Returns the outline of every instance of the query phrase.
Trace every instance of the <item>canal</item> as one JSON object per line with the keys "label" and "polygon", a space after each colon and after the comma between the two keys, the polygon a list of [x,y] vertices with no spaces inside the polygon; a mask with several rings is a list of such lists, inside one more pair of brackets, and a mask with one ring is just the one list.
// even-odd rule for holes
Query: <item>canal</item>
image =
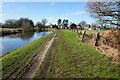
{"label": "canal", "polygon": [[1,44],[0,49],[0,55],[2,55],[8,52],[21,47],[27,44],[28,44],[34,40],[35,40],[42,37],[43,36],[50,33],[51,32],[27,32],[20,34],[16,34],[4,36],[0,37],[0,46]]}

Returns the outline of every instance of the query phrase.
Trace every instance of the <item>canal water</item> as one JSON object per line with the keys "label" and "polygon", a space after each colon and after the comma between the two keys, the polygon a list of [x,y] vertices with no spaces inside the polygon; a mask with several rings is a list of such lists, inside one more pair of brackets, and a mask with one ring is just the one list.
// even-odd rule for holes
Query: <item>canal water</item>
{"label": "canal water", "polygon": [[0,49],[0,55],[2,55],[8,52],[21,47],[27,44],[28,44],[34,40],[35,40],[42,37],[43,36],[50,33],[51,32],[25,32],[27,33],[20,34],[16,34],[5,36],[0,37],[0,46],[1,44]]}

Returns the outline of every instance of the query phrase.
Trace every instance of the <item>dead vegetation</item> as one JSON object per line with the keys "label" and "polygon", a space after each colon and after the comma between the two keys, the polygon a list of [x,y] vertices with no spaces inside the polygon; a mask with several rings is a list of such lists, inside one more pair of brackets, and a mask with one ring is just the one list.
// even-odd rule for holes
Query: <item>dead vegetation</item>
{"label": "dead vegetation", "polygon": [[116,29],[113,30],[109,30],[103,33],[103,39],[104,37],[103,43],[110,46],[115,49],[118,49],[120,52],[120,30],[114,30]]}
{"label": "dead vegetation", "polygon": [[87,33],[89,32],[86,32],[85,36],[83,38],[83,42],[88,43],[86,44],[91,44],[92,45],[98,49],[103,53],[113,58],[114,60],[119,61],[120,55],[120,30],[112,29],[113,30],[108,30],[103,32],[102,34],[101,32],[98,40],[98,35],[95,34],[91,35]]}
{"label": "dead vegetation", "polygon": [[104,32],[102,36],[100,41],[100,45],[98,47],[101,51],[114,59],[114,60],[119,61],[120,55],[120,30],[114,30],[116,29],[112,30],[109,30]]}

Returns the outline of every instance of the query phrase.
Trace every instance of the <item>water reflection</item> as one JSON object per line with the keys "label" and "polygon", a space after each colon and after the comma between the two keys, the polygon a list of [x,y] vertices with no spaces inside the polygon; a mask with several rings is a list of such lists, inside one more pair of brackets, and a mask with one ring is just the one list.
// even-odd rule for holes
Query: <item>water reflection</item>
{"label": "water reflection", "polygon": [[29,40],[34,36],[34,32],[27,32],[23,33],[23,34],[19,36],[22,40]]}
{"label": "water reflection", "polygon": [[0,46],[0,51],[1,53],[0,54],[3,54],[17,48],[19,48],[33,41],[34,40],[35,40],[45,35],[51,33],[49,32],[28,32],[21,34],[17,34],[6,36],[0,37],[0,40],[2,40],[0,43],[2,46],[1,48]]}

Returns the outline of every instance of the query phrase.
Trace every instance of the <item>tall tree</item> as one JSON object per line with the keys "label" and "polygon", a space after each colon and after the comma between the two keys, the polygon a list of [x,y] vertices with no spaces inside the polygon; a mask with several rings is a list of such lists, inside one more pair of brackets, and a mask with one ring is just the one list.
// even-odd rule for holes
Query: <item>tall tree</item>
{"label": "tall tree", "polygon": [[120,1],[117,2],[113,1],[115,2],[111,1],[113,2],[89,2],[87,3],[88,9],[87,10],[91,15],[92,17],[96,18],[99,23],[103,26],[105,26],[107,24],[115,25],[116,26],[120,26],[120,22],[119,24],[120,18],[120,8],[119,4],[120,6]]}
{"label": "tall tree", "polygon": [[23,18],[22,22],[26,22],[27,24],[27,21],[30,25],[30,27],[34,27],[34,22],[28,18]]}
{"label": "tall tree", "polygon": [[62,23],[62,24],[64,28],[68,26],[69,21],[65,19],[64,19]]}
{"label": "tall tree", "polygon": [[68,26],[69,21],[67,20],[66,19],[65,24]]}
{"label": "tall tree", "polygon": [[20,18],[18,22],[20,25],[24,30],[25,31],[33,31],[34,30],[33,26],[34,28],[34,22],[28,18]]}
{"label": "tall tree", "polygon": [[58,19],[57,23],[59,27],[61,24],[62,20],[60,19]]}

